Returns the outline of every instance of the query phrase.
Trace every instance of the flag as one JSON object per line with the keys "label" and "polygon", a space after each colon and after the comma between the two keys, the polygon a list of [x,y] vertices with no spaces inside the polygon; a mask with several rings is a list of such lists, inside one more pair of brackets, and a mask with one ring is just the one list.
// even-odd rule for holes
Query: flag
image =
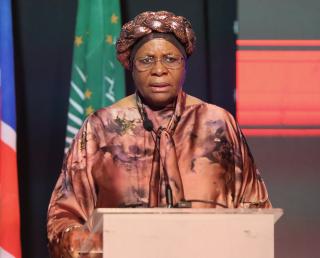
{"label": "flag", "polygon": [[0,88],[0,258],[21,258],[20,233],[20,222],[18,184],[16,149],[16,130],[15,107],[14,71],[13,53],[13,49],[11,4],[11,0],[0,0]]}
{"label": "flag", "polygon": [[124,96],[125,92],[124,79],[124,70],[116,58],[115,43],[121,28],[120,5],[119,0],[78,0],[78,7],[77,20],[75,33],[72,70],[67,127],[65,152],[68,150],[73,138],[88,115],[98,109],[112,104]]}

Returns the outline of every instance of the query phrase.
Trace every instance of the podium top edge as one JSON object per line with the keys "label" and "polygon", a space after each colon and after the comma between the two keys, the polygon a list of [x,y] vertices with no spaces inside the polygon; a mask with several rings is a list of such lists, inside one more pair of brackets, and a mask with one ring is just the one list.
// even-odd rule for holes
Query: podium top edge
{"label": "podium top edge", "polygon": [[218,208],[97,208],[95,211],[96,214],[128,214],[132,213],[137,214],[182,214],[180,213],[189,214],[271,214],[279,216],[283,215],[283,210],[279,208],[246,208],[248,209],[242,208],[228,208],[224,209]]}

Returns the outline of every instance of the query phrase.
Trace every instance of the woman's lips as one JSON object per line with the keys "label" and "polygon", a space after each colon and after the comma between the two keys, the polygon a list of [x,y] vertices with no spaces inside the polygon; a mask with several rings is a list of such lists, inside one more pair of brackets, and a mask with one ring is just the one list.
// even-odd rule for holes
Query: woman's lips
{"label": "woman's lips", "polygon": [[162,83],[152,83],[148,85],[152,88],[153,93],[154,92],[166,92],[171,85],[169,83],[165,83],[166,82]]}

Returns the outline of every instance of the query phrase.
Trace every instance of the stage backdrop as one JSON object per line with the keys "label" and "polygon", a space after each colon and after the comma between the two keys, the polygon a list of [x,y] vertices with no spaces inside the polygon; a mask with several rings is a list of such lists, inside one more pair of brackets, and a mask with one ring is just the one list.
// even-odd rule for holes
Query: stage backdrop
{"label": "stage backdrop", "polygon": [[[50,196],[59,174],[63,158],[71,69],[77,1],[51,0],[17,0],[13,2],[17,107],[17,118],[19,177],[23,258],[41,258],[48,257],[46,242],[46,213]],[[319,23],[319,2],[315,0],[298,1],[266,1],[242,0],[238,2],[221,0],[173,0],[169,1],[153,0],[127,0],[121,2],[123,9],[122,17],[126,21],[142,11],[166,9],[188,17],[192,23],[198,38],[197,49],[193,57],[188,61],[188,73],[185,88],[188,93],[224,107],[234,114],[236,110],[234,100],[236,84],[236,36],[233,31],[240,31],[239,40],[266,39],[320,39],[317,27]],[[319,191],[318,182],[320,181],[319,148],[320,141],[318,136],[300,137],[259,136],[249,136],[249,142],[258,165],[261,169],[275,207],[283,207],[286,213],[276,228],[276,258],[316,257],[320,253],[318,239],[320,212],[318,202]],[[248,89],[256,90],[261,101],[265,100],[266,94],[263,90],[262,83]],[[129,74],[127,74],[127,93],[132,93],[134,88]],[[279,128],[279,124],[274,124],[270,127],[260,129]],[[242,124],[250,129],[253,124]],[[240,51],[247,47],[238,45]],[[248,111],[258,111],[256,106]],[[301,84],[301,90],[308,86]],[[238,16],[240,22],[234,23]],[[241,95],[237,96],[241,103]],[[302,129],[300,124],[296,129]]]}
{"label": "stage backdrop", "polygon": [[285,214],[276,226],[275,237],[275,254],[277,258],[315,258],[320,256],[319,234],[320,228],[320,206],[318,200],[320,193],[320,161],[319,157],[320,149],[320,32],[318,24],[320,24],[320,2],[316,0],[302,1],[298,0],[284,1],[270,0],[266,1],[242,0],[238,2],[238,13],[239,27],[237,61],[237,116],[243,130],[246,134],[257,163],[261,170],[268,187],[273,205],[284,209]]}

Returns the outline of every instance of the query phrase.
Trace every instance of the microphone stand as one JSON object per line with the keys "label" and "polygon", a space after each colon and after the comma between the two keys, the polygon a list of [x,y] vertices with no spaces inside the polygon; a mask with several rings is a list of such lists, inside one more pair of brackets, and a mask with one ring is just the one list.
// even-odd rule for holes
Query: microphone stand
{"label": "microphone stand", "polygon": [[[163,166],[164,171],[165,187],[165,192],[166,198],[167,208],[174,208],[173,201],[173,196],[171,187],[169,181],[168,174],[165,168]],[[160,152],[159,153],[160,155]],[[161,156],[160,157],[161,159]]]}
{"label": "microphone stand", "polygon": [[153,133],[155,133],[154,131],[154,127],[152,122],[148,117],[142,105],[142,110],[139,109],[139,112],[142,118],[143,122],[143,126],[146,131],[150,132],[153,140],[157,149],[160,159],[161,164],[164,172],[165,188],[165,192],[166,198],[167,208],[174,208],[173,201],[173,196],[171,186],[170,186],[168,174],[164,165],[161,155],[160,150],[157,145],[156,141],[154,138]]}

